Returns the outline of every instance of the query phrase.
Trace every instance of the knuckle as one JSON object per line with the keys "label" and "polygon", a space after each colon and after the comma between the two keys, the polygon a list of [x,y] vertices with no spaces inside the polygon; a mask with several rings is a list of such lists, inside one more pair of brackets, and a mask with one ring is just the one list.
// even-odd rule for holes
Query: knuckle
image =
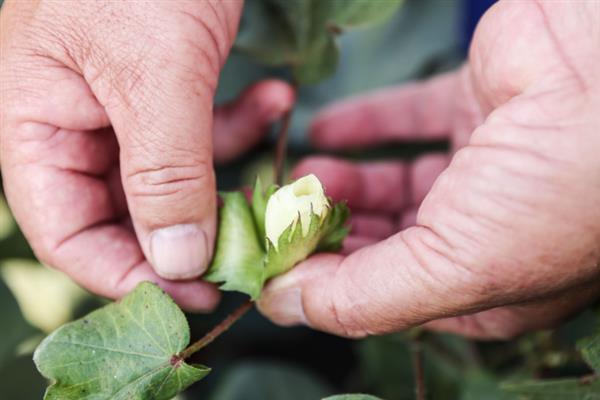
{"label": "knuckle", "polygon": [[340,290],[332,291],[328,308],[329,313],[332,317],[335,331],[345,337],[350,338],[357,339],[366,337],[369,333],[366,322],[361,319],[362,311],[358,305],[355,305],[347,295],[347,288]]}
{"label": "knuckle", "polygon": [[37,235],[30,243],[33,252],[37,260],[44,265],[53,269],[61,270],[57,257],[57,251],[59,251],[62,241],[49,235]]}
{"label": "knuckle", "polygon": [[205,47],[209,53],[215,57],[212,58],[220,64],[224,63],[225,58],[229,50],[229,47],[232,40],[229,24],[227,22],[227,16],[223,14],[224,8],[220,5],[215,5],[211,1],[207,1],[200,4],[196,4],[192,7],[182,7],[179,16],[181,17],[177,26],[187,34],[192,37],[196,37],[198,42],[206,43]]}
{"label": "knuckle", "polygon": [[149,166],[138,169],[127,176],[126,179],[129,194],[135,197],[175,197],[179,198],[187,196],[191,193],[195,193],[207,187],[212,187],[214,184],[214,174],[208,163],[199,163],[162,166],[153,167]]}
{"label": "knuckle", "polygon": [[105,57],[105,60],[97,63],[98,67],[90,81],[94,82],[101,76],[108,84],[100,87],[105,88],[105,94],[100,96],[104,98],[110,103],[109,99],[115,98],[128,109],[133,111],[143,109],[145,103],[151,100],[146,98],[148,92],[144,87],[151,86],[157,86],[153,81],[153,77],[149,71],[148,59],[146,51],[135,51],[128,55],[114,55]]}
{"label": "knuckle", "polygon": [[344,303],[339,301],[333,300],[329,308],[336,324],[336,329],[342,336],[353,339],[360,339],[366,337],[369,333],[367,329],[361,324],[357,318],[353,317],[353,310]]}

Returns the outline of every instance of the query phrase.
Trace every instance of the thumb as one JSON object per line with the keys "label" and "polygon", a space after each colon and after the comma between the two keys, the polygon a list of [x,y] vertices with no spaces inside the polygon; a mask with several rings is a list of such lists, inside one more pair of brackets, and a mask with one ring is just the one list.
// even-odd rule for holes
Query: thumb
{"label": "thumb", "polygon": [[265,289],[258,304],[260,311],[280,325],[304,324],[316,329],[347,337],[362,337],[367,335],[393,332],[428,321],[460,312],[482,304],[481,285],[475,283],[479,278],[453,263],[443,254],[449,254],[444,241],[433,232],[425,227],[412,227],[386,240],[357,251],[345,258],[339,255],[327,254],[314,256],[284,275],[272,281]]}
{"label": "thumb", "polygon": [[[189,279],[201,275],[205,270],[211,257],[216,227],[216,188],[213,166],[213,98],[218,79],[219,69],[228,49],[216,46],[215,32],[194,36],[195,48],[188,45],[193,40],[170,40],[173,46],[153,46],[147,55],[131,55],[132,59],[120,62],[114,69],[109,65],[109,80],[102,82],[110,93],[103,101],[119,142],[121,177],[129,211],[140,245],[147,259],[160,276],[169,279]],[[134,61],[143,58],[143,63]],[[121,67],[124,62],[128,68]]]}

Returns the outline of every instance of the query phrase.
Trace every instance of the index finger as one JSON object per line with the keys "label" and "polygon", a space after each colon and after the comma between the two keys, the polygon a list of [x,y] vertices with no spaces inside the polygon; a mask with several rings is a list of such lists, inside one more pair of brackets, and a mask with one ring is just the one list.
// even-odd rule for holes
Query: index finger
{"label": "index finger", "polygon": [[453,109],[458,89],[459,72],[452,72],[421,83],[412,83],[388,89],[379,90],[335,103],[317,115],[311,126],[311,140],[315,146],[325,149],[359,148],[365,146],[372,146],[395,141],[420,140],[439,140],[448,138],[451,130]]}

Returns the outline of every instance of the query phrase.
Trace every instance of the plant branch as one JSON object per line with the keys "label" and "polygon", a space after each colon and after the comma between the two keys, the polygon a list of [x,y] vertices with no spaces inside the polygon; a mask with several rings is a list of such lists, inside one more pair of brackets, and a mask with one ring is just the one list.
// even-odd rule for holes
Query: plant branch
{"label": "plant branch", "polygon": [[[285,161],[287,150],[288,134],[295,103],[282,117],[280,129],[277,134],[277,138],[275,158],[274,163],[274,182],[279,186],[283,185]],[[295,94],[296,95],[298,85],[294,83],[292,86]]]}
{"label": "plant branch", "polygon": [[411,340],[412,354],[413,367],[415,382],[415,388],[416,400],[426,400],[426,391],[424,371],[423,360],[423,351],[422,347],[421,338],[416,337]]}
{"label": "plant branch", "polygon": [[[223,333],[226,331],[236,322],[252,308],[254,303],[250,300],[247,300],[210,331],[197,341],[193,343],[176,356],[174,356],[175,363],[178,361],[189,358],[192,355],[212,342]],[[172,364],[174,364],[172,359]]]}

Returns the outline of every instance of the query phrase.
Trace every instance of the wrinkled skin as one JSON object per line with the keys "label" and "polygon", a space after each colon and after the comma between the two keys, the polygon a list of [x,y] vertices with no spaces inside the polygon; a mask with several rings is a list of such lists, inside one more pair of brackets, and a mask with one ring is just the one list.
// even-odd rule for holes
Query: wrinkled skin
{"label": "wrinkled skin", "polygon": [[145,279],[157,282],[188,310],[204,311],[213,308],[220,297],[215,287],[199,280],[175,281],[199,276],[206,268],[212,254],[216,225],[216,199],[213,163],[230,160],[258,141],[267,126],[286,112],[294,101],[290,86],[278,81],[262,81],[248,89],[235,102],[213,110],[213,98],[221,69],[235,37],[243,1],[202,1],[116,2],[107,0],[66,3],[54,0],[8,1],[3,4],[0,23],[0,158],[6,196],[14,215],[39,259],[59,269],[90,290],[106,297],[119,298]]}
{"label": "wrinkled skin", "polygon": [[297,167],[296,174],[316,173],[334,199],[347,198],[354,212],[353,235],[347,242],[349,255],[317,255],[271,283],[260,302],[261,311],[282,325],[303,323],[320,330],[353,337],[390,332],[420,324],[477,338],[509,338],[529,330],[552,326],[600,296],[600,68],[600,4],[594,1],[562,2],[509,1],[497,3],[481,20],[473,41],[468,62],[461,70],[424,82],[379,91],[335,104],[323,111],[313,123],[311,136],[315,145],[324,149],[365,147],[391,141],[450,138],[453,154],[429,154],[411,163],[390,162],[355,164],[324,156],[308,158]]}

